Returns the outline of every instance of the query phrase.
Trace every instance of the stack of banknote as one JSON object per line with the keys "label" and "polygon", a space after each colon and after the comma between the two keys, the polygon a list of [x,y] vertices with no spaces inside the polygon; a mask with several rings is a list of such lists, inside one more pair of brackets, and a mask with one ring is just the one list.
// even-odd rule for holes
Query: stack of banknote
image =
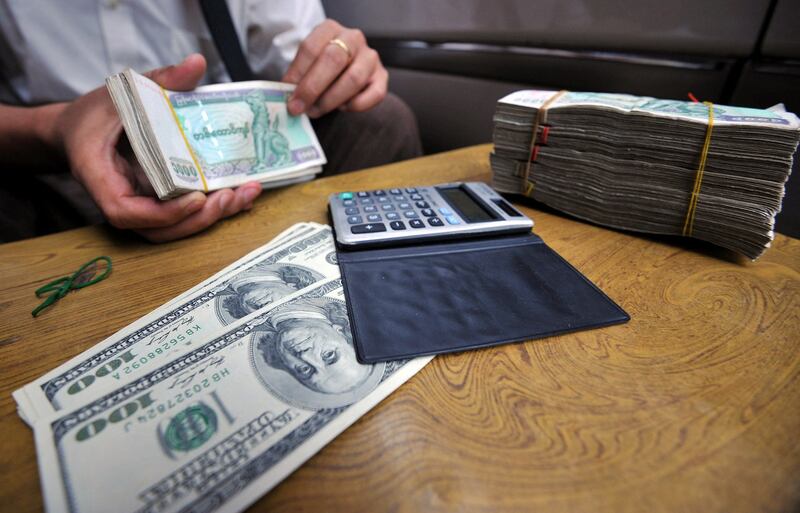
{"label": "stack of banknote", "polygon": [[490,156],[495,188],[504,192],[525,194],[543,203],[577,217],[610,227],[653,233],[685,235],[708,241],[755,259],[764,252],[773,238],[774,217],[779,211],[800,135],[800,123],[795,115],[779,108],[766,110],[657,99],[629,95],[528,90],[513,93],[499,100],[494,118],[494,153]]}
{"label": "stack of banknote", "polygon": [[285,101],[294,89],[292,84],[258,81],[203,86],[188,92],[169,91],[131,69],[107,78],[106,84],[142,170],[141,185],[150,186],[162,200],[196,190],[207,191],[236,186],[249,181],[260,181],[264,187],[275,187],[312,179],[319,172],[326,159],[307,116],[290,116]]}
{"label": "stack of banknote", "polygon": [[241,511],[275,485],[429,362],[431,357],[369,365],[357,363],[330,227],[303,222],[171,301],[14,393],[20,415],[34,428],[41,479],[47,509],[54,512]]}

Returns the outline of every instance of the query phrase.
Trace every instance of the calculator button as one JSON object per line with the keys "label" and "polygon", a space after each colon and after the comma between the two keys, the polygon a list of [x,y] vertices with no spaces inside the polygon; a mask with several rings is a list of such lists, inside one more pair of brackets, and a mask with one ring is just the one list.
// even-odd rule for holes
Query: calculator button
{"label": "calculator button", "polygon": [[369,197],[369,193],[364,191],[361,191],[356,193],[356,195],[360,198],[365,198]]}
{"label": "calculator button", "polygon": [[435,216],[435,212],[432,210],[428,208],[423,208],[421,211],[421,212],[424,216],[429,217]]}
{"label": "calculator button", "polygon": [[379,232],[386,232],[386,226],[382,223],[370,223],[368,224],[363,224],[355,225],[351,227],[351,233],[356,234],[370,233]]}
{"label": "calculator button", "polygon": [[352,215],[356,215],[360,213],[359,209],[356,207],[350,207],[345,209],[345,213],[349,216]]}
{"label": "calculator button", "polygon": [[400,189],[394,188],[392,190],[391,188],[389,192],[393,195],[398,195],[402,194],[402,191]]}
{"label": "calculator button", "polygon": [[416,201],[415,205],[419,208],[423,209],[428,208],[431,206],[425,201]]}
{"label": "calculator button", "polygon": [[364,198],[360,200],[360,204],[365,205],[372,204],[373,202],[374,201],[370,198]]}
{"label": "calculator button", "polygon": [[374,196],[385,196],[386,194],[387,193],[383,190],[377,190],[373,191],[373,193]]}
{"label": "calculator button", "polygon": [[405,200],[405,197],[401,195],[394,195],[393,197],[394,201],[399,202],[401,202]]}
{"label": "calculator button", "polygon": [[394,212],[387,212],[385,215],[386,219],[391,220],[398,220],[400,217],[398,213]]}
{"label": "calculator button", "polygon": [[429,217],[428,220],[429,225],[435,227],[443,226],[444,224],[442,220],[440,218],[436,217]]}
{"label": "calculator button", "polygon": [[423,200],[423,197],[419,194],[411,194],[410,197],[410,199],[416,201]]}
{"label": "calculator button", "polygon": [[355,224],[362,223],[363,221],[362,217],[357,215],[353,216],[348,216],[347,220],[349,224]]}
{"label": "calculator button", "polygon": [[453,213],[450,209],[443,207],[441,208],[439,208],[439,212],[443,215],[445,216],[452,215]]}
{"label": "calculator button", "polygon": [[394,230],[404,230],[406,229],[405,224],[401,221],[394,221],[390,222],[390,227]]}
{"label": "calculator button", "polygon": [[413,219],[409,221],[409,225],[413,228],[424,228],[424,226],[423,222],[419,219]]}
{"label": "calculator button", "polygon": [[369,213],[373,213],[377,212],[377,207],[373,205],[370,205],[363,207],[364,212]]}
{"label": "calculator button", "polygon": [[389,198],[385,196],[380,196],[382,197],[378,197],[377,200],[380,203],[386,203],[390,202],[390,200]]}
{"label": "calculator button", "polygon": [[406,192],[410,194],[418,192],[417,191],[417,189],[415,188],[405,188]]}
{"label": "calculator button", "polygon": [[410,209],[412,208],[411,204],[406,202],[401,202],[403,203],[399,203],[398,206],[399,208],[405,210]]}
{"label": "calculator button", "polygon": [[355,201],[351,199],[347,200],[345,200],[344,199],[343,204],[345,207],[349,207],[355,205]]}
{"label": "calculator button", "polygon": [[353,197],[353,193],[351,192],[342,192],[339,194],[339,198],[343,200],[351,200]]}
{"label": "calculator button", "polygon": [[449,215],[445,217],[445,218],[449,224],[454,225],[460,224],[460,222],[458,218],[452,215]]}
{"label": "calculator button", "polygon": [[367,215],[367,220],[370,222],[378,222],[382,220],[380,215],[378,214],[369,214],[371,215]]}
{"label": "calculator button", "polygon": [[387,211],[391,211],[395,210],[395,209],[394,205],[390,204],[383,204],[382,206],[381,204],[382,210]]}
{"label": "calculator button", "polygon": [[414,211],[406,211],[405,213],[404,211],[404,216],[409,219],[413,219],[418,217],[417,213]]}

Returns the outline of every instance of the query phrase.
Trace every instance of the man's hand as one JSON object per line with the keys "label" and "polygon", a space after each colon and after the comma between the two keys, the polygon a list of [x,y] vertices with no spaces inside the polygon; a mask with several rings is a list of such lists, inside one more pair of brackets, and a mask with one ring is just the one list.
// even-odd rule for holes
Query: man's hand
{"label": "man's hand", "polygon": [[[261,192],[260,184],[255,182],[242,185],[235,190],[223,189],[206,195],[201,192],[194,192],[172,200],[162,201],[152,197],[139,195],[134,188],[134,166],[139,164],[134,160],[128,161],[118,151],[122,126],[106,88],[100,87],[65,106],[57,118],[55,125],[55,142],[63,147],[75,178],[84,185],[110,223],[117,228],[133,229],[153,242],[160,242],[184,237],[207,228],[220,219],[251,208],[254,200]],[[150,78],[166,89],[177,90],[192,90],[206,71],[206,61],[201,55],[195,54],[186,58],[183,63],[146,73]]]}
{"label": "man's hand", "polygon": [[[297,54],[282,80],[286,82],[298,84],[287,105],[290,113],[295,116],[305,111],[311,118],[316,118],[336,109],[360,112],[368,110],[380,102],[387,95],[388,74],[375,50],[369,47],[362,32],[356,29],[347,29],[335,21],[328,19],[316,27],[301,44]],[[336,39],[340,40],[349,51],[337,44],[331,42]]]}

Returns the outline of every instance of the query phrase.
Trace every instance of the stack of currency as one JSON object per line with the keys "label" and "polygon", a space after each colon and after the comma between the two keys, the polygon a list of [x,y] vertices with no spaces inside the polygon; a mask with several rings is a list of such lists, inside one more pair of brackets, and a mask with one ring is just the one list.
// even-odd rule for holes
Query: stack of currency
{"label": "stack of currency", "polygon": [[294,89],[292,84],[262,81],[256,81],[204,86],[188,92],[169,91],[131,69],[107,78],[106,84],[132,147],[147,180],[141,179],[142,185],[150,185],[160,199],[166,199],[197,190],[207,191],[236,186],[249,181],[259,181],[268,188],[309,180],[319,173],[326,160],[307,115],[290,116],[285,102]]}
{"label": "stack of currency", "polygon": [[[713,121],[709,114],[710,105],[627,95],[529,90],[515,92],[499,100],[494,118],[494,153],[490,156],[495,188],[504,192],[525,194],[545,204],[585,220],[610,227],[652,233],[686,235],[713,243],[755,259],[764,252],[773,238],[774,219],[779,210],[800,134],[798,117],[781,109],[767,110],[713,105]],[[533,126],[538,125],[534,142]]]}
{"label": "stack of currency", "polygon": [[239,511],[247,507],[428,363],[431,357],[369,365],[357,363],[330,227],[303,222],[112,336],[14,393],[20,415],[34,428],[44,498],[48,511],[101,512]]}

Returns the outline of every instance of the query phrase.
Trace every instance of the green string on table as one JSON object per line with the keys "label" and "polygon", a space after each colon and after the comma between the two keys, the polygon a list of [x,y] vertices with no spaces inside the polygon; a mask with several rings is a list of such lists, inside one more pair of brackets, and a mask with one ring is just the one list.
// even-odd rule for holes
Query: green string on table
{"label": "green string on table", "polygon": [[[37,297],[48,296],[39,306],[32,311],[32,317],[38,316],[41,311],[50,306],[63,297],[71,290],[75,290],[92,285],[106,278],[112,270],[112,262],[110,257],[106,256],[99,256],[81,266],[77,271],[70,276],[66,276],[53,281],[37,289],[35,293]],[[102,260],[107,263],[105,271],[89,280],[84,282],[75,282],[91,265]]]}

